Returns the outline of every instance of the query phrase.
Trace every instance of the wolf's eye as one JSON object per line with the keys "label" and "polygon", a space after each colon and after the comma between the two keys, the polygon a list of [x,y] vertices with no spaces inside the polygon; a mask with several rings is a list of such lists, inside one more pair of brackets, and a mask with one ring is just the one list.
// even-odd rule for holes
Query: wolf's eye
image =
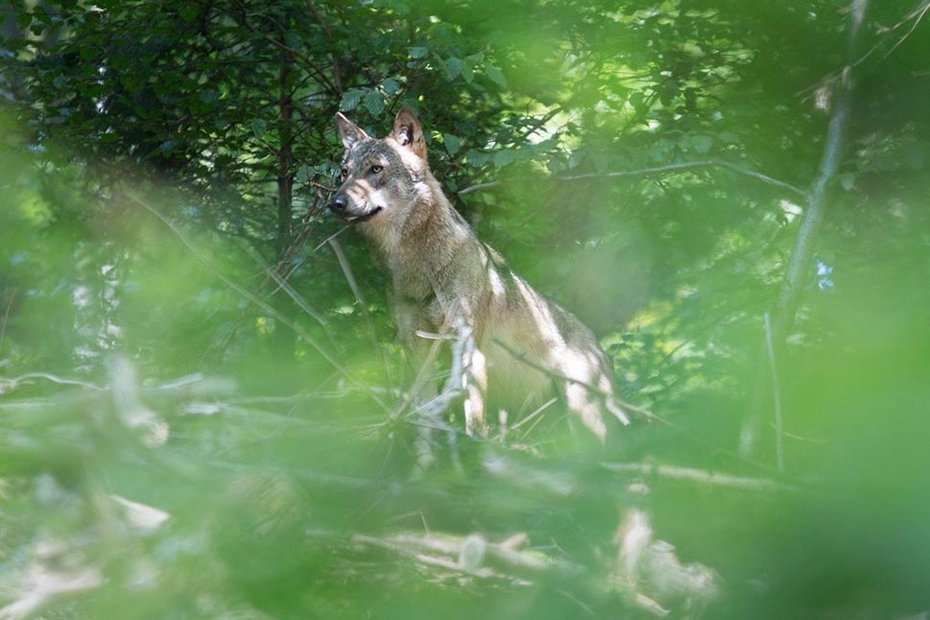
{"label": "wolf's eye", "polygon": [[344,167],[343,167],[340,172],[340,180],[344,180],[348,177],[349,173],[348,169]]}
{"label": "wolf's eye", "polygon": [[381,165],[372,165],[370,168],[370,173],[373,174],[377,174],[381,172],[382,172],[383,168]]}

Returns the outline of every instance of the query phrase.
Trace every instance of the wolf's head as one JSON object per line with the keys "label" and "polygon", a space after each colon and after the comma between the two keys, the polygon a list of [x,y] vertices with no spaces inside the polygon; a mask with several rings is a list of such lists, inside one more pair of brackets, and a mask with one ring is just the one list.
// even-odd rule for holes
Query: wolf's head
{"label": "wolf's head", "polygon": [[354,224],[366,224],[365,228],[402,222],[416,206],[418,194],[426,190],[423,182],[429,174],[426,156],[426,147],[421,125],[410,109],[402,108],[396,116],[392,132],[383,139],[374,139],[340,113],[335,114],[339,135],[345,148],[340,175],[341,185],[328,202],[328,207],[345,221]]}

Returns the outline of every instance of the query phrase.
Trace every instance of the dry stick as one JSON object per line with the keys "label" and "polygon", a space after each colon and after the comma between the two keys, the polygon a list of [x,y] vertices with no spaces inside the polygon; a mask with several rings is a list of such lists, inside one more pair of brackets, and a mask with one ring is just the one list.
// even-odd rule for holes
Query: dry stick
{"label": "dry stick", "polygon": [[757,491],[780,491],[785,490],[798,491],[798,487],[777,482],[773,480],[752,478],[737,476],[716,472],[677,466],[634,463],[602,463],[602,467],[610,471],[618,473],[660,477],[681,480],[687,480],[717,486]]}
{"label": "dry stick", "polygon": [[107,388],[85,381],[58,376],[53,374],[42,372],[31,372],[19,376],[6,379],[0,377],[0,394],[13,389],[17,388],[19,384],[29,382],[38,379],[42,379],[60,385],[65,385],[76,386],[97,391],[105,390]]}
{"label": "dry stick", "polygon": [[187,239],[175,225],[160,212],[132,192],[126,191],[129,197],[152,214],[171,230],[181,243],[217,277],[225,284],[283,324],[291,329],[302,339],[307,343],[351,384],[363,391],[385,411],[389,411],[387,404],[366,384],[358,380],[337,361],[309,334],[266,302],[225,275]]}
{"label": "dry stick", "polygon": [[[591,576],[589,570],[584,566],[546,553],[538,549],[523,550],[510,547],[507,541],[496,543],[485,540],[479,535],[462,536],[434,534],[399,534],[388,536],[375,536],[364,534],[353,534],[350,539],[352,545],[382,548],[407,557],[429,567],[433,567],[479,579],[508,579],[521,584],[544,583],[557,583]],[[655,617],[665,617],[668,613],[657,601],[631,587],[626,587],[617,591],[626,603]],[[558,592],[584,609],[589,608],[561,587]],[[469,546],[480,548],[476,558],[469,558]]]}

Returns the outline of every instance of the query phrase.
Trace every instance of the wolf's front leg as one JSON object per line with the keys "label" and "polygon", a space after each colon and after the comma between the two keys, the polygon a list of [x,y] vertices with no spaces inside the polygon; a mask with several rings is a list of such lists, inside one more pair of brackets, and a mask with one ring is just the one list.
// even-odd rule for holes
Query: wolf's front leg
{"label": "wolf's front leg", "polygon": [[485,397],[488,379],[486,357],[477,346],[474,325],[460,314],[452,322],[447,331],[456,337],[452,342],[452,356],[449,380],[447,390],[462,390],[465,396],[464,409],[466,434],[473,437],[478,436],[483,437],[487,436],[487,426],[485,416]]}
{"label": "wolf's front leg", "polygon": [[488,380],[486,357],[477,347],[473,347],[469,360],[463,361],[463,365],[465,369],[463,376],[466,399],[464,405],[466,435],[473,436],[487,437],[488,429],[485,414],[485,398]]}

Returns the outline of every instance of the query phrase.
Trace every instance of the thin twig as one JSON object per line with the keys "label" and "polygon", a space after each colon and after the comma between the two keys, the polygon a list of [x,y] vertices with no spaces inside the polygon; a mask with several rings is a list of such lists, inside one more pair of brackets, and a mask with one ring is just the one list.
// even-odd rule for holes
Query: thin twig
{"label": "thin twig", "polygon": [[248,245],[247,250],[250,255],[262,268],[270,279],[274,280],[278,288],[271,292],[272,296],[278,290],[283,290],[303,311],[314,319],[323,327],[329,327],[326,319],[317,311],[309,305],[303,297],[299,295],[276,268],[269,265]]}
{"label": "thin twig", "polygon": [[265,301],[224,274],[185,237],[178,227],[159,211],[131,191],[126,191],[127,196],[148,211],[172,231],[181,243],[218,278],[225,284],[281,323],[291,329],[303,340],[308,344],[328,363],[344,377],[346,381],[363,391],[384,410],[388,412],[389,408],[384,402],[368,385],[357,379],[346,369],[310,335],[303,329]]}
{"label": "thin twig", "polygon": [[76,386],[97,391],[105,390],[106,388],[86,381],[61,377],[53,374],[41,372],[31,372],[16,377],[8,378],[0,378],[0,394],[15,388],[20,384],[39,379],[62,385],[67,385]]}
{"label": "thin twig", "polygon": [[417,398],[429,379],[431,373],[442,341],[434,339],[425,357],[417,368],[413,383],[404,400],[390,415],[391,419],[397,418],[405,412],[413,403]]}
{"label": "thin twig", "polygon": [[529,422],[539,415],[558,401],[558,398],[553,397],[538,407],[534,411],[517,422],[517,423],[510,427],[510,430],[515,430]]}
{"label": "thin twig", "polygon": [[[598,173],[589,173],[556,177],[555,180],[569,182],[597,178],[625,178],[670,173],[703,168],[716,167],[724,168],[731,171],[788,191],[802,197],[806,196],[806,191],[791,184],[753,170],[747,169],[723,160],[713,159],[701,161],[679,163],[633,170]],[[501,185],[502,181],[491,181],[470,186],[458,191],[460,197],[476,191],[492,188]]]}
{"label": "thin twig", "polygon": [[528,358],[526,354],[511,347],[498,339],[494,339],[493,342],[517,360],[536,370],[541,372],[554,379],[564,382],[573,383],[585,388],[590,392],[605,398],[612,398],[621,408],[628,409],[650,420],[664,421],[649,410],[618,399],[615,394],[610,393],[590,383],[561,374]]}
{"label": "thin twig", "polygon": [[770,314],[767,311],[764,315],[764,322],[766,345],[772,382],[772,387],[774,402],[775,441],[776,465],[779,472],[784,472],[783,439],[783,427],[781,403],[780,386],[778,375]]}
{"label": "thin twig", "polygon": [[325,239],[311,250],[311,254],[316,252],[325,245],[329,243],[349,228],[348,224]]}
{"label": "thin twig", "polygon": [[909,30],[903,35],[899,39],[883,57],[883,59],[891,55],[916,29],[922,20],[930,10],[930,1],[926,1],[922,6],[917,8],[895,27],[896,28],[908,20],[913,19],[914,22]]}
{"label": "thin twig", "polygon": [[370,343],[373,348],[378,354],[389,386],[395,385],[393,374],[383,349],[379,344],[375,328],[366,303],[353,273],[349,262],[339,242],[334,238],[330,238],[328,242],[336,257],[345,278],[354,296],[359,307]]}
{"label": "thin twig", "polygon": [[641,463],[602,463],[602,467],[610,471],[617,473],[659,477],[697,482],[704,484],[755,491],[798,491],[797,487],[778,482],[773,480],[735,476],[723,473],[669,465],[656,465]]}

